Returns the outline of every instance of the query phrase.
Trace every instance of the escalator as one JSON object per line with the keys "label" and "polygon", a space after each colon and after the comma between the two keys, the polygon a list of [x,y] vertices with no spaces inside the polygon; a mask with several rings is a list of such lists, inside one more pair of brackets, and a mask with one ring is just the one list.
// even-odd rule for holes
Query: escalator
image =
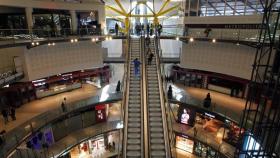
{"label": "escalator", "polygon": [[[125,141],[123,142],[126,143],[124,147],[124,156],[128,157],[143,157],[142,152],[143,154],[143,120],[142,99],[142,95],[141,80],[140,76],[135,76],[134,71],[134,67],[133,60],[136,58],[140,59],[141,41],[141,39],[137,38],[135,39],[131,39],[130,42],[130,51],[129,49],[130,54],[129,61],[128,66],[129,64],[129,70],[127,91],[128,95],[127,102],[127,107],[125,115],[125,119],[124,136]],[[141,72],[141,65],[139,71]]]}
{"label": "escalator", "polygon": [[[149,66],[147,63],[148,57],[145,53],[143,38],[132,38],[129,42],[129,54],[127,60],[127,71],[128,73],[126,85],[126,94],[124,106],[124,117],[123,158],[130,158],[171,158],[169,143],[165,111],[163,88],[160,75],[159,57],[156,51],[155,40],[152,40],[150,46],[151,50],[155,55],[154,59]],[[133,59],[138,58],[141,63],[140,69],[141,75],[135,77]]]}
{"label": "escalator", "polygon": [[[147,85],[146,83],[147,91],[147,99],[146,103],[147,109],[148,130],[149,140],[149,157],[155,157],[159,158],[161,157],[163,158],[170,157],[168,140],[167,135],[168,130],[167,130],[165,121],[166,121],[165,115],[163,111],[164,107],[163,102],[160,98],[164,96],[161,93],[162,88],[159,82],[160,82],[159,68],[158,66],[159,62],[157,54],[155,47],[155,40],[152,40],[151,44],[149,46],[151,50],[151,52],[156,55],[153,56],[155,56],[150,65],[149,64],[145,64],[146,74],[145,72],[146,77]],[[145,55],[146,63],[148,63],[148,54]]]}

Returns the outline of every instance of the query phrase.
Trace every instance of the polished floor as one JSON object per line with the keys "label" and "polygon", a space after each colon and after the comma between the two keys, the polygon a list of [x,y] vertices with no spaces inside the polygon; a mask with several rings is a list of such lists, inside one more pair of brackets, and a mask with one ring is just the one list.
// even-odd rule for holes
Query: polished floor
{"label": "polished floor", "polygon": [[23,123],[40,114],[52,109],[59,108],[64,97],[68,98],[67,99],[67,104],[68,104],[81,100],[91,97],[96,95],[97,89],[95,86],[88,84],[83,84],[82,88],[56,95],[36,100],[29,103],[25,104],[19,108],[16,109],[16,120],[11,122],[11,118],[9,118],[9,122],[5,125],[4,122],[3,118],[0,119],[0,131],[5,130],[7,132],[18,126]]}
{"label": "polished floor", "polygon": [[[9,123],[5,125],[2,117],[0,120],[1,127],[0,130],[4,130],[8,131],[16,127],[34,117],[51,109],[60,108],[61,103],[63,98],[66,97],[67,99],[67,103],[72,103],[76,101],[82,100],[96,95],[98,88],[92,85],[88,84],[83,84],[82,88],[68,92],[56,95],[33,101],[22,106],[16,110],[16,114],[17,120],[15,121],[9,121]],[[216,92],[203,89],[188,87],[184,87],[181,85],[176,85],[185,90],[187,94],[196,99],[203,100],[208,92],[211,92],[212,102],[215,103],[216,108],[222,108],[227,110],[227,111],[241,114],[242,111],[245,105],[245,100],[238,98],[231,97],[227,95]],[[110,116],[108,121],[118,120],[120,115],[119,113],[121,106],[112,106],[110,109]],[[178,158],[183,157],[196,158],[196,156],[181,150],[177,149],[176,153]]]}

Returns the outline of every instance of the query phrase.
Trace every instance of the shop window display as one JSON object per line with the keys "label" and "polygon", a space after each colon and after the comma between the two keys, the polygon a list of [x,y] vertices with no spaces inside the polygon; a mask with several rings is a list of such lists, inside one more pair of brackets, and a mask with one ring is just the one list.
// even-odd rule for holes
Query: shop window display
{"label": "shop window display", "polygon": [[240,129],[240,127],[235,123],[231,121],[227,120],[226,121],[226,125],[227,129],[223,138],[224,140],[225,141],[230,144],[235,146],[235,144],[236,146],[240,137],[244,132],[244,129]]}
{"label": "shop window display", "polygon": [[218,153],[214,150],[208,146],[203,144],[199,142],[196,142],[195,144],[194,151],[195,155],[199,156],[203,158],[219,158]]}
{"label": "shop window display", "polygon": [[[90,139],[83,142],[71,149],[70,154],[71,158],[86,158],[105,157],[112,157],[118,155],[118,147],[119,137],[119,133],[120,132],[117,131],[113,132],[102,134]],[[106,144],[109,144],[110,147],[107,147]]]}
{"label": "shop window display", "polygon": [[189,138],[188,136],[184,135],[177,135],[176,138],[176,148],[192,153],[193,153],[194,141],[190,139]]}

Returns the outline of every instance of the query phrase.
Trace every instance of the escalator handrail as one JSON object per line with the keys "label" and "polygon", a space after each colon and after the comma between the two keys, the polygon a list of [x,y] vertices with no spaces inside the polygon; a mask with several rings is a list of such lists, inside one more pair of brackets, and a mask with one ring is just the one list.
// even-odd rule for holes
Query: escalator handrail
{"label": "escalator handrail", "polygon": [[[122,151],[123,149],[123,157],[126,157],[126,151],[127,133],[127,129],[128,113],[127,106],[128,108],[129,92],[129,86],[128,86],[130,82],[130,51],[131,47],[130,42],[131,36],[130,38],[130,33],[128,33],[127,38],[127,48],[125,56],[125,62],[124,67],[125,73],[124,71],[123,85],[124,89],[123,90],[122,112],[123,124],[123,138],[122,142],[123,146]],[[120,158],[120,155],[119,156]]]}
{"label": "escalator handrail", "polygon": [[160,94],[160,98],[162,113],[162,117],[164,132],[165,145],[166,157],[171,157],[171,151],[169,139],[167,123],[166,114],[165,103],[164,98],[163,83],[162,85],[161,74],[160,59],[159,52],[157,42],[157,36],[155,36],[154,45],[155,43],[155,58],[157,69],[158,79]]}
{"label": "escalator handrail", "polygon": [[[164,110],[164,114],[167,127],[163,130],[167,130],[172,133],[170,138],[170,134],[169,132],[167,137],[169,142],[168,147],[169,151],[168,149],[170,155],[168,156],[172,157],[176,157],[176,154],[172,154],[172,147],[174,144],[174,139],[175,139],[173,131],[172,124],[167,124],[171,122],[170,117],[167,111],[169,111],[171,110],[169,104],[166,90],[165,86],[166,84],[164,79],[163,78],[162,74],[165,74],[164,69],[165,68],[161,68],[162,58],[162,54],[160,48],[161,50],[160,39],[160,38],[157,33],[155,37],[156,54],[155,52],[156,58],[158,63],[157,64],[158,70],[159,68],[159,74],[160,92],[163,105],[164,105],[162,109]],[[166,120],[169,119],[169,121]]]}

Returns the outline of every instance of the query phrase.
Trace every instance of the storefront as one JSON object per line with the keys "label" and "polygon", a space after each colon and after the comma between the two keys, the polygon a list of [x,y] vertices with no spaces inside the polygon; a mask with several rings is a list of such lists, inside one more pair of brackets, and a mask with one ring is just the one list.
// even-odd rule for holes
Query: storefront
{"label": "storefront", "polygon": [[227,94],[234,97],[244,98],[245,97],[248,90],[248,88],[249,80],[233,76],[212,72],[193,69],[190,69],[182,68],[176,65],[174,65],[171,70],[171,76],[175,81],[183,84],[186,86],[193,87],[204,88],[216,91],[222,93]]}
{"label": "storefront", "polygon": [[176,148],[183,150],[190,153],[193,153],[194,143],[194,141],[187,136],[182,134],[176,134]]}
{"label": "storefront", "polygon": [[104,84],[109,82],[109,78],[111,77],[111,73],[110,68],[109,66],[103,66],[105,67],[94,69],[77,71],[61,74],[56,75],[32,81],[32,83],[36,90],[36,94],[37,98],[41,98],[61,93],[69,91],[76,89],[81,88],[83,83],[85,83],[93,85],[99,88]]}
{"label": "storefront", "polygon": [[114,132],[105,133],[89,139],[77,145],[70,150],[69,154],[71,158],[94,157],[110,157],[118,155],[119,151],[119,147],[118,145],[120,141],[119,140],[119,131],[112,131]]}
{"label": "storefront", "polygon": [[200,157],[205,158],[218,158],[219,153],[210,147],[200,142],[195,142],[194,150],[194,154]]}
{"label": "storefront", "polygon": [[[186,130],[185,133],[190,129],[194,129],[194,127],[203,131],[210,134],[213,140],[220,143],[224,142],[236,146],[240,138],[244,133],[244,129],[240,129],[240,128],[236,122],[224,116],[217,113],[205,110],[205,109],[194,106],[183,104],[171,104],[173,115],[178,123],[179,123],[188,128],[180,128]],[[218,153],[210,147],[202,143],[197,140],[193,140],[193,138],[188,137],[181,134],[176,134],[176,148],[192,153],[189,145],[188,148],[186,144],[190,144],[194,141],[194,153],[199,156],[210,158],[215,157]],[[193,137],[195,134],[190,136]]]}
{"label": "storefront", "polygon": [[219,154],[219,153],[210,147],[196,140],[194,140],[188,136],[183,134],[177,133],[176,134],[176,148],[184,151],[198,156],[204,158],[217,158]]}

